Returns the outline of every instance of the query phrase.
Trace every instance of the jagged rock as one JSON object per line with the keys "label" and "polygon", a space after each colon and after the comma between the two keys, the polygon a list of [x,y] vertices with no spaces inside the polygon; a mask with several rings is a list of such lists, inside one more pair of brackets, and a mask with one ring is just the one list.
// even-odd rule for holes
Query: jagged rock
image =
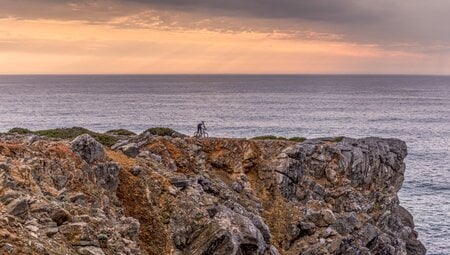
{"label": "jagged rock", "polygon": [[270,250],[270,246],[267,245],[261,233],[256,226],[254,226],[250,219],[232,211],[225,207],[221,206],[218,213],[214,216],[214,220],[204,228],[196,239],[185,251],[191,254],[228,254],[232,255],[243,254],[264,254],[265,252]]}
{"label": "jagged rock", "polygon": [[10,190],[4,193],[4,194],[0,196],[0,202],[1,202],[6,205],[8,204],[15,199],[19,198],[21,195],[20,193],[12,190]]}
{"label": "jagged rock", "polygon": [[316,225],[314,223],[308,222],[301,222],[299,226],[299,230],[302,231],[298,234],[303,235],[313,235],[315,233],[316,229]]}
{"label": "jagged rock", "polygon": [[30,136],[27,140],[27,144],[31,144],[30,145],[37,141],[39,138],[37,135],[34,135]]}
{"label": "jagged rock", "polygon": [[242,192],[244,188],[242,183],[240,182],[234,182],[232,185],[233,190],[234,190],[239,193],[241,193]]}
{"label": "jagged rock", "polygon": [[139,176],[140,174],[143,170],[142,168],[138,166],[134,166],[130,171],[134,176]]}
{"label": "jagged rock", "polygon": [[17,198],[7,205],[7,212],[12,215],[22,218],[26,218],[28,216],[29,206],[29,202],[28,198]]}
{"label": "jagged rock", "polygon": [[86,161],[86,162],[91,163],[95,161],[100,161],[104,159],[105,157],[105,151],[102,145],[89,135],[87,134],[83,134],[74,139],[71,143],[72,149],[75,152],[80,155],[80,157]]}
{"label": "jagged rock", "polygon": [[119,171],[120,169],[118,165],[114,162],[106,162],[108,163],[99,164],[95,166],[94,170],[93,170],[96,178],[97,184],[98,184],[105,189],[112,193],[116,191],[119,182],[118,177]]}
{"label": "jagged rock", "polygon": [[78,249],[78,253],[81,255],[103,255],[105,254],[102,249],[97,247],[92,246],[88,246],[86,247],[82,247]]}
{"label": "jagged rock", "polygon": [[80,192],[78,193],[77,193],[73,195],[69,196],[69,201],[73,203],[78,203],[76,204],[84,205],[87,199],[87,197],[84,193]]}
{"label": "jagged rock", "polygon": [[58,226],[59,226],[66,222],[71,221],[72,217],[70,213],[64,209],[62,208],[56,208],[54,209],[53,209],[51,214],[50,217],[57,225]]}
{"label": "jagged rock", "polygon": [[140,225],[139,221],[131,217],[127,217],[123,219],[120,227],[120,232],[122,236],[131,240],[136,240],[136,238],[139,233],[140,227]]}
{"label": "jagged rock", "polygon": [[10,169],[10,165],[5,162],[1,162],[0,165],[0,171],[8,171]]}
{"label": "jagged rock", "polygon": [[59,229],[55,227],[52,227],[44,229],[44,232],[46,236],[51,238],[52,237],[56,234],[58,233]]}
{"label": "jagged rock", "polygon": [[190,180],[184,177],[180,176],[175,176],[171,178],[170,181],[174,186],[183,189],[190,185]]}
{"label": "jagged rock", "polygon": [[91,232],[87,223],[83,222],[78,222],[76,223],[70,223],[59,227],[59,232],[64,235],[69,242],[73,245],[78,245],[84,241],[88,242],[92,241],[92,237]]}
{"label": "jagged rock", "polygon": [[0,247],[0,251],[1,251],[7,254],[14,254],[15,252],[15,247],[12,245],[8,243],[6,243],[1,246]]}

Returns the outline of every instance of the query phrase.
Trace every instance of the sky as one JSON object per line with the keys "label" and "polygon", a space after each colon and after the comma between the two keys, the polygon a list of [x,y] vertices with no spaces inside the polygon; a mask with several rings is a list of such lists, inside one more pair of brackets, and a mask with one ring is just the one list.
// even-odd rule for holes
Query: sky
{"label": "sky", "polygon": [[0,0],[0,74],[330,74],[417,74],[450,75],[450,1],[446,0],[100,0],[96,1],[40,0]]}

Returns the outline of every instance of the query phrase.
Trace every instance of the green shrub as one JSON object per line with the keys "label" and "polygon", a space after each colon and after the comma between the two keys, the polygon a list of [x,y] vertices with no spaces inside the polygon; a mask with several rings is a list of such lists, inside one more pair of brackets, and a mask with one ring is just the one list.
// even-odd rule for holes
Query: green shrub
{"label": "green shrub", "polygon": [[23,128],[16,127],[11,129],[7,132],[9,133],[22,134],[27,134],[34,133],[30,130],[25,128]]}
{"label": "green shrub", "polygon": [[119,141],[119,138],[110,135],[95,133],[89,133],[89,135],[90,135],[100,143],[104,145],[109,147],[115,144]]}
{"label": "green shrub", "polygon": [[137,134],[133,132],[125,129],[112,129],[114,130],[110,130],[105,133],[108,134],[117,135],[128,136],[133,136]]}
{"label": "green shrub", "polygon": [[162,136],[171,136],[177,132],[173,130],[173,129],[165,127],[153,127],[155,128],[150,128],[145,131],[146,132],[148,132],[153,135]]}
{"label": "green shrub", "polygon": [[342,141],[344,137],[342,136],[336,136],[338,137],[334,137],[333,141],[336,142],[341,142]]}
{"label": "green shrub", "polygon": [[37,135],[49,137],[51,138],[66,139],[70,140],[75,138],[80,135],[84,134],[88,134],[102,144],[106,146],[111,146],[118,142],[118,138],[111,135],[98,133],[89,130],[81,127],[73,127],[71,128],[63,128],[43,130],[34,131],[33,133]]}
{"label": "green shrub", "polygon": [[35,131],[32,133],[42,136],[50,137],[51,138],[68,139],[72,139],[82,134],[88,134],[95,133],[87,129],[79,127],[73,127],[71,128],[59,128],[55,129],[41,130]]}
{"label": "green shrub", "polygon": [[288,139],[290,140],[288,141],[299,142],[303,142],[307,139],[304,137],[293,137]]}

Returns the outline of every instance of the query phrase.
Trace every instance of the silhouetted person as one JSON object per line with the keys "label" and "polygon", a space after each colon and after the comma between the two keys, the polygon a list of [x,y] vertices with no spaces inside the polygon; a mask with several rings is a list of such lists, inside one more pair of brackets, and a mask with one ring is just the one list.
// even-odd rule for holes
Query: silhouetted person
{"label": "silhouetted person", "polygon": [[202,122],[197,125],[197,132],[198,134],[202,134],[203,132],[207,130],[205,124],[203,120]]}

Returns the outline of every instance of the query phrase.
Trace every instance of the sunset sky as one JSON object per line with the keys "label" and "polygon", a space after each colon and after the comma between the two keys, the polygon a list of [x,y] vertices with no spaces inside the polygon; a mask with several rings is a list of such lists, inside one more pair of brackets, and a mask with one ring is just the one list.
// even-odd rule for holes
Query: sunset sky
{"label": "sunset sky", "polygon": [[120,0],[78,1],[54,0],[0,0],[0,74],[90,74],[133,73],[138,74],[197,73],[280,73],[297,74],[326,73],[387,74],[450,74],[450,1],[445,0]]}

